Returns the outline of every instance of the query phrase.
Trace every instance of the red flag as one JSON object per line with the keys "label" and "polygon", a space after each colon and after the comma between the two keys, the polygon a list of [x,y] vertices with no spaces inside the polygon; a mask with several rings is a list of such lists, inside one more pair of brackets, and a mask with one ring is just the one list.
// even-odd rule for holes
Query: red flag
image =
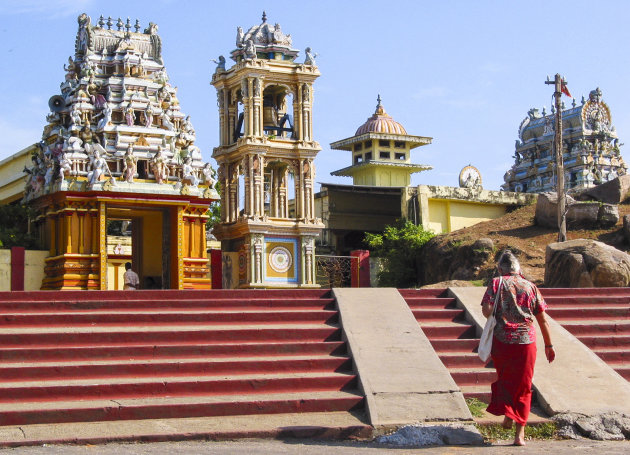
{"label": "red flag", "polygon": [[571,98],[572,98],[572,96],[569,91],[566,83],[563,79],[561,82],[561,92],[567,96]]}

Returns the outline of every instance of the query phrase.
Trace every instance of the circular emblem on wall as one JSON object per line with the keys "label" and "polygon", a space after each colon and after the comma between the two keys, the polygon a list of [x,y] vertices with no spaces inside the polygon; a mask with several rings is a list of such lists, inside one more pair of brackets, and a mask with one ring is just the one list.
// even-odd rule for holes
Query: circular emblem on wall
{"label": "circular emblem on wall", "polygon": [[290,252],[287,248],[280,246],[275,246],[269,254],[269,263],[272,269],[276,272],[281,273],[285,272],[289,270],[292,264],[292,257]]}
{"label": "circular emblem on wall", "polygon": [[467,188],[482,188],[482,182],[481,175],[478,169],[472,165],[468,165],[463,168],[460,173],[459,178],[459,183],[460,187]]}

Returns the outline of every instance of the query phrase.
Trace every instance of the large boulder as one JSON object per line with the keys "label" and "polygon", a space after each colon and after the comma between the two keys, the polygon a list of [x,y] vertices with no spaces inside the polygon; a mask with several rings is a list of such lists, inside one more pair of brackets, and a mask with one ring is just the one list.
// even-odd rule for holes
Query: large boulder
{"label": "large boulder", "polygon": [[575,198],[579,200],[594,200],[611,204],[618,204],[630,197],[630,175],[624,175],[602,184],[585,190],[576,195]]}
{"label": "large boulder", "polygon": [[544,287],[561,287],[565,288],[588,287],[625,287],[630,285],[630,255],[613,247],[597,241],[584,239],[579,239],[549,244],[546,250]]}
{"label": "large boulder", "polygon": [[[616,205],[597,202],[578,202],[567,194],[565,203],[567,210],[566,221],[568,229],[589,228],[605,228],[613,226],[618,222],[619,218],[618,208]],[[557,193],[543,193],[538,196],[535,215],[536,223],[540,226],[558,229],[557,214]]]}

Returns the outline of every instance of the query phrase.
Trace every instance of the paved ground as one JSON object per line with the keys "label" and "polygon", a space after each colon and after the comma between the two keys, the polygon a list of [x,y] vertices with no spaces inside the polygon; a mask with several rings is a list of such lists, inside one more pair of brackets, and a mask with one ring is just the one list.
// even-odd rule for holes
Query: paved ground
{"label": "paved ground", "polygon": [[81,454],[100,455],[118,455],[122,454],[141,455],[226,454],[240,455],[269,454],[298,454],[302,455],[337,454],[377,454],[390,452],[394,455],[418,454],[425,455],[468,455],[495,454],[499,455],[551,453],[555,455],[573,455],[577,453],[616,455],[627,455],[630,451],[630,442],[602,442],[587,440],[529,441],[527,447],[511,447],[508,441],[502,441],[490,446],[477,447],[455,446],[445,447],[403,448],[366,443],[304,440],[240,440],[238,441],[216,442],[195,441],[160,443],[115,444],[79,446],[47,446],[0,449],[0,455],[77,455]]}

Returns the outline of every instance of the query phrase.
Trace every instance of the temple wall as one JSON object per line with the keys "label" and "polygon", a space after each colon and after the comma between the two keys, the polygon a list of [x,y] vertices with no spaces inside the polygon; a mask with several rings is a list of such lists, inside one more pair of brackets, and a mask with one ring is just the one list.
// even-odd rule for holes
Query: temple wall
{"label": "temple wall", "polygon": [[[40,289],[44,275],[44,260],[48,255],[48,251],[32,250],[25,250],[24,290],[29,291]],[[11,291],[11,249],[0,249],[0,291]]]}

